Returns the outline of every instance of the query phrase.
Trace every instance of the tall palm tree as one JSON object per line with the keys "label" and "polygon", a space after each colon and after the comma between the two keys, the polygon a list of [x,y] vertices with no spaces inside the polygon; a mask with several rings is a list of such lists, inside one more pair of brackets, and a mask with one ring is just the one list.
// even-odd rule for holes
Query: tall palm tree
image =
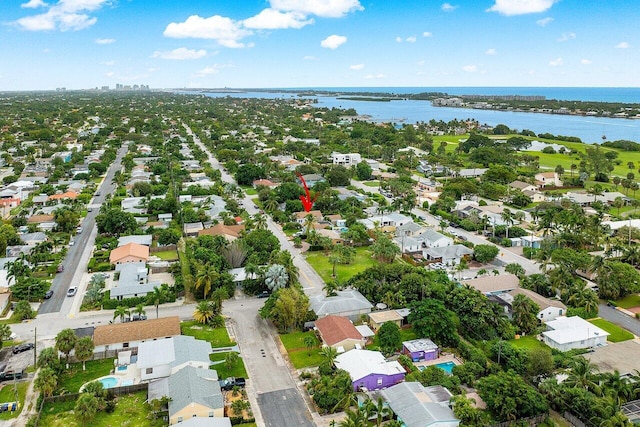
{"label": "tall palm tree", "polygon": [[159,318],[159,305],[167,301],[169,297],[168,289],[164,285],[159,287],[154,287],[153,292],[149,296],[149,301],[155,306],[157,318]]}
{"label": "tall palm tree", "polygon": [[266,229],[267,227],[267,219],[266,215],[262,214],[258,214],[253,217],[254,222],[253,224],[255,229]]}
{"label": "tall palm tree", "polygon": [[206,264],[200,267],[196,275],[195,285],[195,289],[203,289],[203,297],[206,299],[208,295],[211,291],[215,282],[217,281],[220,275],[215,265],[211,264]]}
{"label": "tall palm tree", "polygon": [[229,297],[228,293],[226,288],[221,287],[214,290],[211,295],[211,300],[212,306],[216,315],[220,313],[222,309],[222,302]]}
{"label": "tall palm tree", "polygon": [[57,376],[52,368],[47,367],[40,369],[40,370],[36,379],[34,383],[35,388],[39,390],[46,397],[51,396],[56,389],[58,385],[58,380]]}
{"label": "tall palm tree", "polygon": [[82,362],[83,366],[83,371],[87,370],[86,369],[85,362],[92,358],[95,346],[93,341],[90,336],[86,336],[77,340],[74,348],[75,352],[75,356],[77,360]]}
{"label": "tall palm tree", "polygon": [[324,361],[325,361],[332,366],[334,366],[335,361],[338,355],[337,350],[334,348],[329,346],[325,346],[327,347],[323,347],[320,351],[320,354],[322,357]]}
{"label": "tall palm tree", "polygon": [[74,348],[78,339],[75,333],[72,329],[66,328],[68,329],[64,329],[57,334],[55,338],[55,348],[60,352],[65,353],[66,364],[67,370],[69,366],[69,354]]}
{"label": "tall palm tree", "polygon": [[127,307],[123,306],[117,306],[115,310],[114,311],[113,320],[114,320],[119,317],[122,324],[123,322],[124,324],[124,318],[130,316],[130,311]]}
{"label": "tall palm tree", "polygon": [[283,288],[287,285],[289,279],[285,269],[282,265],[278,264],[274,264],[269,267],[266,273],[265,278],[265,283],[270,290],[274,291],[278,289]]}
{"label": "tall palm tree", "polygon": [[512,213],[509,209],[505,208],[504,208],[502,213],[501,214],[501,218],[506,225],[505,231],[506,235],[505,236],[507,240],[508,238],[508,234],[510,225],[512,225],[514,221],[514,218]]}
{"label": "tall palm tree", "polygon": [[315,217],[311,214],[307,214],[304,218],[304,224],[303,226],[306,230],[307,237],[313,228],[313,226],[315,221]]}
{"label": "tall palm tree", "polygon": [[141,318],[146,314],[146,310],[144,309],[144,305],[145,304],[141,303],[137,305],[136,306],[133,310],[133,313],[136,314]]}
{"label": "tall palm tree", "polygon": [[564,385],[571,387],[582,387],[592,392],[597,395],[601,395],[601,390],[598,377],[596,374],[597,368],[588,360],[582,357],[575,357],[570,364],[570,368],[567,379],[564,381]]}

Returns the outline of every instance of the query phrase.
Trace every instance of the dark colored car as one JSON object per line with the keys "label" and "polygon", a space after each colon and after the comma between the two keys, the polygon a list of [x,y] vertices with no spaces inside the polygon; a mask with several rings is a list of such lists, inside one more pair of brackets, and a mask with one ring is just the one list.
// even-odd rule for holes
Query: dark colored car
{"label": "dark colored car", "polygon": [[132,314],[131,320],[134,321],[147,320],[147,316],[145,315],[134,314],[133,316]]}
{"label": "dark colored car", "polygon": [[57,267],[57,270],[56,270],[59,274],[59,272],[63,272],[64,270],[64,266],[61,264],[60,263]]}
{"label": "dark colored car", "polygon": [[[0,373],[0,382],[14,380],[20,379],[26,376],[25,371],[19,372],[8,371],[4,371]],[[0,412],[2,412],[1,409]]]}
{"label": "dark colored car", "polygon": [[244,388],[246,384],[246,382],[245,378],[239,377],[229,377],[227,378],[219,381],[220,386],[222,390],[226,390],[227,391],[231,390],[235,387],[238,386],[236,387]]}
{"label": "dark colored car", "polygon": [[24,352],[30,350],[34,348],[34,344],[32,343],[24,343],[26,344],[21,344],[13,347],[12,352],[14,354],[16,354]]}
{"label": "dark colored car", "polygon": [[48,290],[44,295],[44,299],[50,299],[53,295],[53,290]]}
{"label": "dark colored car", "polygon": [[257,295],[257,298],[267,298],[271,295],[270,292],[266,291],[264,291]]}

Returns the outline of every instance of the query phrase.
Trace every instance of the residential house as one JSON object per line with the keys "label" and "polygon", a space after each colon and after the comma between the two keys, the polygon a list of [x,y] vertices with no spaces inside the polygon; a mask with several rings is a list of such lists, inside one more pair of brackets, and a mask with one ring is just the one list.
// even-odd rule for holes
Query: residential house
{"label": "residential house", "polygon": [[132,263],[116,264],[116,272],[120,272],[118,280],[114,282],[110,290],[110,299],[122,300],[126,298],[143,297],[150,293],[154,293],[154,288],[162,286],[162,282],[148,280],[148,269],[143,262],[138,263],[134,262]]}
{"label": "residential house", "polygon": [[78,193],[71,191],[67,191],[63,193],[54,194],[48,197],[48,201],[54,201],[58,203],[59,203],[65,200],[74,200],[78,197]]}
{"label": "residential house", "polygon": [[562,183],[559,176],[557,172],[540,172],[535,175],[534,178],[540,189],[548,187],[561,187]]}
{"label": "residential house", "polygon": [[130,263],[146,263],[149,258],[149,247],[147,246],[135,243],[129,243],[112,250],[109,257],[111,265]]}
{"label": "residential house", "polygon": [[544,343],[555,349],[563,352],[573,349],[585,349],[594,348],[606,345],[607,338],[609,333],[599,328],[593,324],[577,316],[569,317],[562,316],[550,321],[546,322],[547,331],[542,333]]}
{"label": "residential house", "polygon": [[353,320],[357,320],[360,316],[369,314],[373,306],[361,293],[354,289],[337,291],[337,295],[328,297],[323,294],[315,295],[310,297],[310,307],[319,318],[329,315],[333,315],[347,317]]}
{"label": "residential house", "polygon": [[408,236],[416,236],[420,234],[425,230],[424,227],[413,222],[408,222],[408,223],[397,226],[395,232],[395,237]]}
{"label": "residential house", "polygon": [[314,222],[318,223],[324,220],[324,218],[321,211],[319,210],[312,210],[308,212],[304,211],[298,212],[296,212],[294,214],[297,223],[304,226],[308,215],[312,215]]}
{"label": "residential house", "polygon": [[56,225],[54,215],[45,214],[43,215],[33,215],[27,219],[27,224],[37,224],[39,229],[42,231],[51,231]]}
{"label": "residential house", "polygon": [[516,180],[516,181],[511,182],[509,185],[510,188],[522,191],[522,192],[529,191],[536,191],[538,190],[538,186],[521,181]]}
{"label": "residential house", "polygon": [[399,328],[402,326],[403,316],[398,313],[394,310],[387,310],[385,311],[377,311],[369,313],[369,325],[371,329],[377,332],[378,330],[384,323],[389,322],[395,323]]}
{"label": "residential house", "polygon": [[520,237],[520,241],[522,246],[524,247],[528,247],[538,249],[541,247],[542,242],[544,239],[540,237],[533,235],[527,235],[529,236],[524,236]]}
{"label": "residential house", "polygon": [[216,370],[206,369],[201,369],[191,366],[185,366],[168,378],[169,418],[169,424],[174,425],[193,418],[224,418],[224,401]]}
{"label": "residential house", "polygon": [[[305,175],[301,175],[304,180],[308,188],[312,188],[315,184],[321,182],[325,182],[325,180],[321,175],[315,174],[309,174]],[[302,183],[301,182],[300,178],[297,178],[300,183]]]}
{"label": "residential house", "polygon": [[452,246],[428,248],[423,250],[423,257],[429,261],[439,262],[445,265],[452,266],[458,265],[462,258],[468,258],[473,254],[473,250],[470,249],[463,245],[456,244]]}
{"label": "residential house", "polygon": [[425,338],[408,341],[404,341],[403,343],[402,353],[410,357],[412,361],[433,360],[437,359],[439,356],[439,348],[432,340]]}
{"label": "residential house", "polygon": [[506,299],[512,304],[513,299],[518,295],[523,295],[527,297],[537,305],[539,309],[536,317],[542,322],[547,322],[555,319],[561,316],[565,316],[567,312],[567,307],[561,301],[545,297],[533,291],[522,288],[517,288],[502,296],[503,297],[510,296]]}
{"label": "residential house", "polygon": [[516,275],[510,274],[503,274],[496,276],[488,276],[467,280],[460,282],[464,285],[469,285],[485,295],[485,296],[502,294],[510,292],[516,289],[520,288],[520,280]]}
{"label": "residential house", "polygon": [[354,390],[376,390],[386,388],[404,381],[405,371],[403,367],[396,361],[386,361],[381,352],[367,350],[355,349],[338,355],[335,360],[335,364],[336,368],[344,370],[349,373],[353,386]]}
{"label": "residential house", "polygon": [[343,219],[341,215],[339,214],[334,214],[332,215],[327,215],[325,218],[331,223],[332,227],[339,228],[346,228],[346,219]]}
{"label": "residential house", "polygon": [[212,352],[211,343],[204,340],[199,340],[191,336],[180,335],[167,338],[163,338],[155,340],[148,340],[139,344],[138,349],[138,356],[136,365],[140,372],[141,381],[150,381],[168,377],[174,374],[186,366],[189,366],[200,369],[208,369],[211,364],[209,356]]}
{"label": "residential house", "polygon": [[374,398],[381,397],[405,427],[456,427],[460,424],[449,404],[452,394],[445,388],[441,386],[424,387],[420,382],[404,382],[375,393]]}
{"label": "residential house", "polygon": [[332,161],[334,165],[342,165],[348,168],[356,165],[362,161],[361,155],[357,153],[348,153],[346,154],[334,152],[331,155]]}
{"label": "residential house", "polygon": [[414,237],[404,236],[394,238],[393,240],[396,245],[400,248],[402,253],[411,253],[422,252],[423,247],[422,246],[423,242]]}
{"label": "residential house", "polygon": [[402,214],[396,213],[391,214],[374,216],[364,219],[357,220],[364,225],[368,229],[373,229],[377,228],[392,227],[394,231],[396,227],[400,227],[412,222],[412,219]]}
{"label": "residential house", "polygon": [[339,244],[344,242],[344,240],[338,232],[334,230],[326,228],[323,228],[313,227],[316,228],[317,235],[329,238],[333,244]]}
{"label": "residential house", "polygon": [[472,168],[470,169],[461,169],[457,172],[457,176],[463,178],[476,178],[482,176],[489,169],[483,168]]}
{"label": "residential house", "polygon": [[315,321],[315,326],[322,340],[323,344],[336,349],[340,353],[354,349],[362,349],[366,344],[366,340],[360,333],[348,318],[339,316],[330,315],[320,318]]}
{"label": "residential house", "polygon": [[181,334],[180,325],[180,320],[178,316],[168,317],[132,322],[96,326],[93,335],[93,339],[95,347],[94,353],[102,353],[111,350],[117,350],[137,348],[139,344],[146,341],[177,336]]}
{"label": "residential house", "polygon": [[151,247],[152,243],[153,235],[131,235],[129,236],[123,236],[118,238],[118,247],[123,246],[130,243],[134,243],[140,245]]}
{"label": "residential house", "polygon": [[275,188],[279,186],[279,184],[267,179],[259,179],[252,182],[254,188],[256,188],[260,186],[262,186],[270,188]]}
{"label": "residential house", "polygon": [[204,230],[204,226],[202,222],[197,222],[193,223],[185,223],[183,226],[183,231],[187,237],[196,237],[201,230]]}
{"label": "residential house", "polygon": [[243,225],[226,225],[219,223],[211,227],[198,231],[198,236],[206,235],[215,236],[223,236],[228,241],[232,241],[238,238],[243,230],[244,232],[245,226]]}
{"label": "residential house", "polygon": [[442,248],[452,246],[454,242],[453,239],[431,228],[428,228],[416,236],[416,239],[422,242],[422,248]]}

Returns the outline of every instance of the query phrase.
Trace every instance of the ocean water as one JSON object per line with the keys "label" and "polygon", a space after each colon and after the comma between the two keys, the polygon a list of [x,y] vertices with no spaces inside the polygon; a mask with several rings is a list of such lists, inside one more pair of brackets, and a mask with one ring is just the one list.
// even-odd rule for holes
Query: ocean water
{"label": "ocean water", "polygon": [[[430,101],[402,100],[387,102],[379,102],[339,99],[335,96],[325,96],[316,94],[313,98],[318,100],[317,106],[331,108],[354,108],[358,114],[370,116],[371,120],[378,122],[409,123],[427,122],[431,120],[475,119],[481,123],[492,126],[504,124],[518,131],[528,129],[536,133],[550,133],[555,135],[576,136],[586,143],[598,143],[604,140],[630,140],[640,142],[640,120],[514,112],[442,107],[433,107]],[[453,95],[473,94],[486,95],[539,95],[551,99],[632,103],[640,103],[640,88],[564,88],[542,87],[537,88],[517,87],[489,87],[391,88],[360,88],[294,88],[300,90],[334,91],[343,93],[362,92],[391,93],[402,94],[428,92],[441,92]],[[298,94],[275,89],[268,91],[253,91],[249,89],[245,92],[233,91],[220,91],[204,93],[208,96],[219,97],[225,96],[253,98],[298,98]]]}

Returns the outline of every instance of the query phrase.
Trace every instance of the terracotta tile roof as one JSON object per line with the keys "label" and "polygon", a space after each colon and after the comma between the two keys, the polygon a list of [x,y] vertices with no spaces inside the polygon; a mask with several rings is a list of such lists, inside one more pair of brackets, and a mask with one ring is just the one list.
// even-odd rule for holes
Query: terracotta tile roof
{"label": "terracotta tile roof", "polygon": [[93,341],[96,346],[146,340],[150,339],[170,337],[180,335],[180,321],[178,315],[170,317],[140,321],[98,326],[94,329]]}
{"label": "terracotta tile roof", "polygon": [[327,345],[331,346],[340,342],[346,339],[354,339],[361,340],[362,336],[349,319],[345,317],[328,315],[315,321],[315,325],[319,332],[323,340]]}
{"label": "terracotta tile roof", "polygon": [[130,243],[119,247],[111,251],[109,259],[111,263],[113,263],[128,256],[132,256],[137,257],[146,261],[149,257],[149,247],[147,246],[134,243]]}
{"label": "terracotta tile roof", "polygon": [[225,235],[232,236],[236,238],[239,237],[240,232],[245,229],[245,225],[226,225],[219,223],[211,227],[198,231],[198,236],[205,235],[212,235],[210,236]]}
{"label": "terracotta tile roof", "polygon": [[304,211],[296,212],[295,214],[296,218],[300,219],[304,219],[307,215],[311,215],[313,216],[315,220],[319,220],[323,219],[323,216],[320,210],[312,210],[308,212]]}
{"label": "terracotta tile roof", "polygon": [[28,224],[29,223],[36,223],[53,222],[54,220],[54,216],[52,215],[34,215],[27,219]]}
{"label": "terracotta tile roof", "polygon": [[49,196],[48,200],[56,200],[69,198],[70,199],[75,199],[78,197],[78,193],[72,191],[68,191],[60,194],[56,194]]}
{"label": "terracotta tile roof", "polygon": [[280,184],[275,183],[270,180],[266,179],[261,179],[253,181],[253,185],[256,186],[263,186],[272,187],[276,187]]}

